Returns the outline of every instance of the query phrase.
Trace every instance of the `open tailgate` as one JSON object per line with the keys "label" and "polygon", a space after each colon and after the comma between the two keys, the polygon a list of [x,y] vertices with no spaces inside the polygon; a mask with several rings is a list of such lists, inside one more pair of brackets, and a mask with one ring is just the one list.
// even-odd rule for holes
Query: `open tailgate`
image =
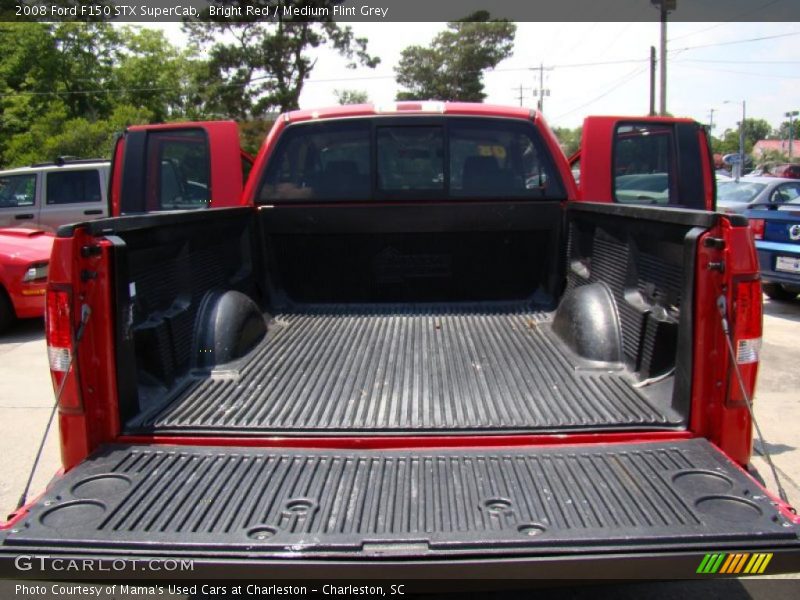
{"label": "open tailgate", "polygon": [[[315,576],[375,576],[548,577],[688,577],[735,573],[769,573],[800,570],[798,530],[751,479],[703,438],[660,442],[455,450],[303,450],[264,448],[145,445],[107,445],[55,483],[12,528],[0,533],[3,576],[31,577],[41,574],[14,571],[12,558],[18,554],[123,559],[150,557],[194,558],[206,567],[194,573],[206,577],[215,568],[257,577],[298,575],[311,564],[321,565]],[[589,560],[605,567],[587,570]]]}

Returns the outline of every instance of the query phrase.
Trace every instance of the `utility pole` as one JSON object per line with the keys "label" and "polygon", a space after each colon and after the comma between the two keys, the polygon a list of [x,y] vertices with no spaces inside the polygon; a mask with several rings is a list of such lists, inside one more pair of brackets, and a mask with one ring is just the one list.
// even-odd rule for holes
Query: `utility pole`
{"label": "utility pole", "polygon": [[742,120],[740,129],[739,150],[739,155],[740,159],[737,177],[737,179],[744,174],[745,150],[745,133],[746,111],[746,101],[742,99]]}
{"label": "utility pole", "polygon": [[714,125],[714,120],[713,122],[714,117],[714,113],[717,109],[711,108],[709,112],[709,131],[710,133],[713,129]]}
{"label": "utility pole", "polygon": [[745,139],[746,104],[746,100],[738,101],[726,100],[723,104],[736,104],[741,103],[742,107],[742,119],[739,125],[739,152],[738,161],[733,166],[734,175],[737,182],[743,173],[745,156],[744,157]]}
{"label": "utility pole", "polygon": [[650,95],[649,116],[656,116],[655,103],[655,90],[656,86],[655,82],[656,74],[656,50],[655,46],[650,46]]}
{"label": "utility pole", "polygon": [[651,4],[656,5],[660,11],[660,87],[659,110],[660,115],[665,116],[667,113],[667,50],[667,18],[668,12],[676,10],[677,0],[651,0]]}
{"label": "utility pole", "polygon": [[534,91],[534,95],[538,96],[537,107],[538,111],[543,113],[544,96],[550,96],[550,90],[544,88],[544,70],[552,70],[552,67],[545,68],[540,61],[540,65],[538,69],[539,73],[539,88]]}
{"label": "utility pole", "polygon": [[797,110],[793,111],[785,112],[785,116],[789,118],[789,138],[788,159],[790,163],[793,157],[794,127],[794,123],[793,118],[800,114]]}
{"label": "utility pole", "polygon": [[524,92],[530,90],[531,88],[524,88],[521,82],[518,88],[512,88],[512,90],[518,91],[518,93],[517,97],[519,102],[519,106],[522,107],[523,106]]}
{"label": "utility pole", "polygon": [[665,116],[667,111],[666,107],[667,89],[666,55],[667,41],[667,13],[665,1],[661,0],[661,4],[660,8],[661,14],[660,54],[661,58],[660,67],[660,89],[659,110],[661,115]]}

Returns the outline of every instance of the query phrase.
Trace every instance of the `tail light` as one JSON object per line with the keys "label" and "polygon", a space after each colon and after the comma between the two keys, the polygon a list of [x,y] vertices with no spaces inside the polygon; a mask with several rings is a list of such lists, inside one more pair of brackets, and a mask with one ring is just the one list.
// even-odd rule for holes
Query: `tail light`
{"label": "tail light", "polygon": [[[52,381],[56,391],[60,388],[68,373],[75,370],[75,366],[72,360],[73,354],[71,291],[51,286],[47,289],[45,316],[45,324],[48,355]],[[69,381],[64,385],[59,403],[61,410],[81,410],[81,403],[78,388],[75,381],[75,377],[71,377]]]}
{"label": "tail light", "polygon": [[[733,301],[731,314],[733,319],[732,328],[732,340],[737,363],[748,395],[751,399],[755,388],[758,364],[761,345],[762,327],[762,294],[760,280],[748,280],[735,283],[733,289]],[[737,377],[734,375],[731,381],[729,398],[733,403],[745,401]]]}
{"label": "tail light", "polygon": [[764,219],[750,219],[749,224],[755,240],[762,240],[764,235],[765,223]]}

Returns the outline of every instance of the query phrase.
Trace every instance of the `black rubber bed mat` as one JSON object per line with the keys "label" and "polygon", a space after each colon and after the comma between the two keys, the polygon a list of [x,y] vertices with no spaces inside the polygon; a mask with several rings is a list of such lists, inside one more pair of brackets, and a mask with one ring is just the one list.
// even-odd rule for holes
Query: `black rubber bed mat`
{"label": "black rubber bed mat", "polygon": [[405,306],[400,308],[384,307],[380,311],[328,308],[278,315],[272,321],[266,338],[240,365],[197,378],[168,404],[156,411],[145,412],[127,425],[128,432],[235,431],[239,433],[367,431],[381,433],[502,430],[507,431],[551,431],[589,429],[674,428],[684,422],[667,407],[658,407],[633,386],[622,365],[588,368],[577,361],[549,331],[548,313],[525,310],[476,309],[446,312]]}
{"label": "black rubber bed mat", "polygon": [[444,553],[511,553],[594,552],[602,550],[721,548],[746,544],[774,547],[797,542],[797,528],[789,526],[760,488],[704,439],[651,443],[607,444],[516,449],[349,451],[222,447],[106,446],[57,482],[13,529],[0,533],[0,544],[6,550],[25,547],[139,551],[236,551],[263,556],[426,556]]}

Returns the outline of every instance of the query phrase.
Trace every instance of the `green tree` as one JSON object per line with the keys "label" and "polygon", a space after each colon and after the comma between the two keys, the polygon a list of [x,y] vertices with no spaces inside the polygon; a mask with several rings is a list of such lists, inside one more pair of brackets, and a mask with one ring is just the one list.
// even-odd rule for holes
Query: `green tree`
{"label": "green tree", "polygon": [[506,20],[493,20],[487,11],[478,11],[462,20],[448,23],[447,29],[436,36],[429,46],[411,46],[404,49],[395,71],[398,84],[406,89],[398,94],[398,98],[403,100],[416,99],[452,100],[481,102],[485,97],[483,79],[485,69],[494,68],[500,61],[512,55],[516,28],[514,24]]}
{"label": "green tree", "polygon": [[[186,28],[197,48],[207,50],[209,57],[207,68],[198,78],[199,87],[204,91],[202,100],[212,114],[240,119],[262,118],[277,110],[281,112],[297,108],[304,83],[314,68],[315,60],[308,51],[327,45],[350,61],[347,67],[354,68],[360,64],[374,69],[380,59],[367,53],[367,38],[356,37],[350,26],[341,26],[330,20],[310,22],[301,17],[284,18],[280,12],[278,19],[270,24],[256,18],[249,22],[241,22],[245,17],[234,17],[237,22],[220,19],[214,23],[187,23]],[[222,0],[218,4],[236,7],[250,5],[275,7],[273,0]],[[292,3],[297,8],[330,8],[335,3],[328,0],[302,0]]]}
{"label": "green tree", "polygon": [[366,91],[345,89],[341,90],[337,89],[333,91],[339,105],[362,104],[370,102]]}
{"label": "green tree", "polygon": [[[788,120],[781,123],[779,127],[774,131],[776,138],[789,140],[790,123]],[[800,140],[800,120],[796,116],[792,122],[793,133],[792,138],[795,140]]]}
{"label": "green tree", "polygon": [[[773,129],[768,122],[763,119],[746,119],[744,128],[745,138],[744,150],[746,154],[751,153],[754,145],[759,140],[766,139]],[[740,133],[738,128],[726,130],[714,150],[726,154],[739,152],[739,139]]]}
{"label": "green tree", "polygon": [[202,66],[198,60],[193,60],[189,53],[180,51],[169,43],[162,31],[127,27],[121,30],[119,57],[113,72],[114,102],[118,104],[140,107],[148,113],[154,121],[159,122],[193,115],[197,108],[193,98],[196,94],[195,75]]}
{"label": "green tree", "polygon": [[70,117],[104,118],[111,113],[114,99],[109,92],[112,87],[114,66],[118,59],[120,40],[116,30],[108,23],[59,23],[52,31],[52,40],[55,46],[54,67],[51,73],[56,89],[61,95],[68,109]]}
{"label": "green tree", "polygon": [[568,128],[554,127],[553,131],[558,140],[561,147],[566,156],[568,157],[578,150],[580,146],[582,134],[582,127],[578,127],[574,129]]}
{"label": "green tree", "polygon": [[159,32],[114,29],[106,23],[72,23],[46,24],[30,22],[26,23],[0,23],[0,133],[0,166],[10,166],[50,159],[65,154],[83,157],[108,156],[114,133],[129,124],[194,116],[193,98],[185,88],[200,61],[193,61],[170,45]]}

